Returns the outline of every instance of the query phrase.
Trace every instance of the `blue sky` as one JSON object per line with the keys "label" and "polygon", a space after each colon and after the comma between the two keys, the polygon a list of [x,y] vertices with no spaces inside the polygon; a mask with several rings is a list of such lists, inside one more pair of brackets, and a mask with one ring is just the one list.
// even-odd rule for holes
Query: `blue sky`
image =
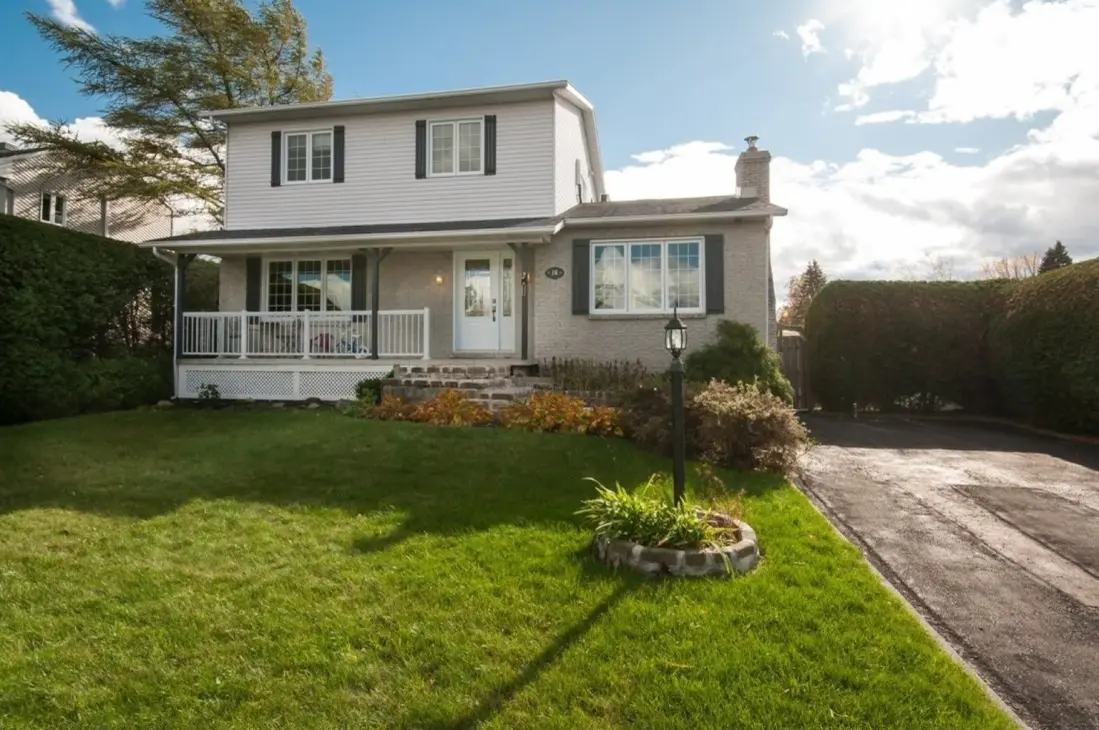
{"label": "blue sky", "polygon": [[[959,276],[974,276],[984,258],[1031,252],[1063,237],[1071,252],[1099,252],[1099,212],[1078,221],[1079,209],[1055,201],[1085,195],[1075,168],[1093,158],[1099,125],[1078,121],[1095,108],[1099,57],[1080,26],[1099,27],[1099,0],[912,0],[793,0],[777,3],[719,0],[628,2],[624,0],[558,0],[541,4],[491,0],[388,2],[295,1],[309,24],[310,41],[326,53],[337,99],[566,78],[595,104],[609,185],[615,198],[732,192],[732,162],[743,137],[753,132],[775,156],[773,199],[792,213],[775,228],[776,264],[781,277],[815,256],[839,276],[914,276],[930,260],[950,260]],[[39,118],[71,120],[98,115],[102,101],[79,96],[70,74],[21,16],[27,10],[81,19],[101,33],[142,35],[157,31],[139,0],[5,0],[0,9],[0,44],[9,60],[0,74],[0,100],[10,107],[13,93]],[[1021,70],[1015,56],[1041,56]]]}

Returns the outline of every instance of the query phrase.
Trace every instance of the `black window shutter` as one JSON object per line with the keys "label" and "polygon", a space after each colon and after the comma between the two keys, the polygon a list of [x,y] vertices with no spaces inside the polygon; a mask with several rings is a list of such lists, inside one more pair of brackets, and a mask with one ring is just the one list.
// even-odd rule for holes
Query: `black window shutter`
{"label": "black window shutter", "polygon": [[484,141],[485,147],[484,170],[484,175],[496,175],[496,156],[497,120],[496,115],[486,115],[484,118]]}
{"label": "black window shutter", "polygon": [[415,179],[421,179],[426,178],[427,160],[427,124],[426,120],[417,120],[415,123]]}
{"label": "black window shutter", "polygon": [[351,310],[360,312],[368,309],[367,302],[367,257],[365,253],[354,253],[351,258]]}
{"label": "black window shutter", "polygon": [[572,314],[588,314],[590,310],[590,239],[573,239],[572,270]]}
{"label": "black window shutter", "polygon": [[245,306],[247,311],[256,312],[261,311],[261,300],[263,285],[263,264],[261,256],[248,256],[246,260],[246,302]]}
{"label": "black window shutter", "polygon": [[281,131],[273,131],[271,134],[271,186],[281,186]]}
{"label": "black window shutter", "polygon": [[345,127],[342,125],[335,125],[333,131],[333,183],[343,183],[345,172]]}
{"label": "black window shutter", "polygon": [[706,313],[711,314],[723,314],[725,310],[724,294],[725,282],[724,261],[724,236],[720,234],[705,235],[705,295]]}

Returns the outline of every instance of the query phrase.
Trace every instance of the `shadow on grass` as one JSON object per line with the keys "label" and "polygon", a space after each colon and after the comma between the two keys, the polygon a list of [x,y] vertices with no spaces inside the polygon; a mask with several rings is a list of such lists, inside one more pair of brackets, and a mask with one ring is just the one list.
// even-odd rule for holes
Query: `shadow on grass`
{"label": "shadow on grass", "polygon": [[[326,411],[140,411],[73,418],[0,429],[0,514],[36,508],[59,508],[142,520],[170,513],[192,502],[226,500],[294,508],[335,509],[350,515],[368,516],[387,511],[401,512],[403,520],[390,534],[358,541],[352,548],[365,552],[383,550],[416,533],[452,534],[504,524],[575,523],[580,502],[594,494],[594,486],[582,478],[592,476],[606,485],[642,485],[652,473],[671,469],[668,460],[641,451],[622,439],[526,433],[497,429],[440,428],[415,424],[362,421]],[[730,486],[752,495],[784,486],[783,479],[767,474],[730,475]]]}
{"label": "shadow on grass", "polygon": [[473,710],[465,715],[453,720],[431,722],[415,725],[433,730],[470,730],[489,720],[514,697],[533,682],[559,658],[588,633],[600,619],[625,598],[652,580],[627,574],[612,593],[591,609],[585,617],[555,638],[540,654],[525,665],[521,672],[483,698]]}

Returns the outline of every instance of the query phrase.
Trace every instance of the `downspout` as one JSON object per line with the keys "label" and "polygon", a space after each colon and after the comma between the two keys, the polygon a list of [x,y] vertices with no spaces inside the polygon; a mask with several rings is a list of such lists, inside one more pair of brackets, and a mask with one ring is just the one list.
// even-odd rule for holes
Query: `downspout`
{"label": "downspout", "polygon": [[177,397],[179,392],[178,375],[178,351],[175,340],[178,333],[174,330],[176,321],[175,310],[178,307],[180,278],[177,273],[178,263],[177,259],[161,252],[158,247],[153,246],[151,250],[155,257],[171,265],[173,269],[173,332],[172,352],[173,397]]}

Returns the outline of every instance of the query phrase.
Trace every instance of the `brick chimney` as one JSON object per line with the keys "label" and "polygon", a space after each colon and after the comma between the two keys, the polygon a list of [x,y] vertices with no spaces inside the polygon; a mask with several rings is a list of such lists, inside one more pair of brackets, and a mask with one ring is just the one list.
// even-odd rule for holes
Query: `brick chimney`
{"label": "brick chimney", "polygon": [[771,158],[770,152],[757,148],[758,137],[753,135],[746,138],[747,149],[740,154],[735,166],[736,182],[739,197],[755,197],[764,202],[770,202],[769,169]]}

